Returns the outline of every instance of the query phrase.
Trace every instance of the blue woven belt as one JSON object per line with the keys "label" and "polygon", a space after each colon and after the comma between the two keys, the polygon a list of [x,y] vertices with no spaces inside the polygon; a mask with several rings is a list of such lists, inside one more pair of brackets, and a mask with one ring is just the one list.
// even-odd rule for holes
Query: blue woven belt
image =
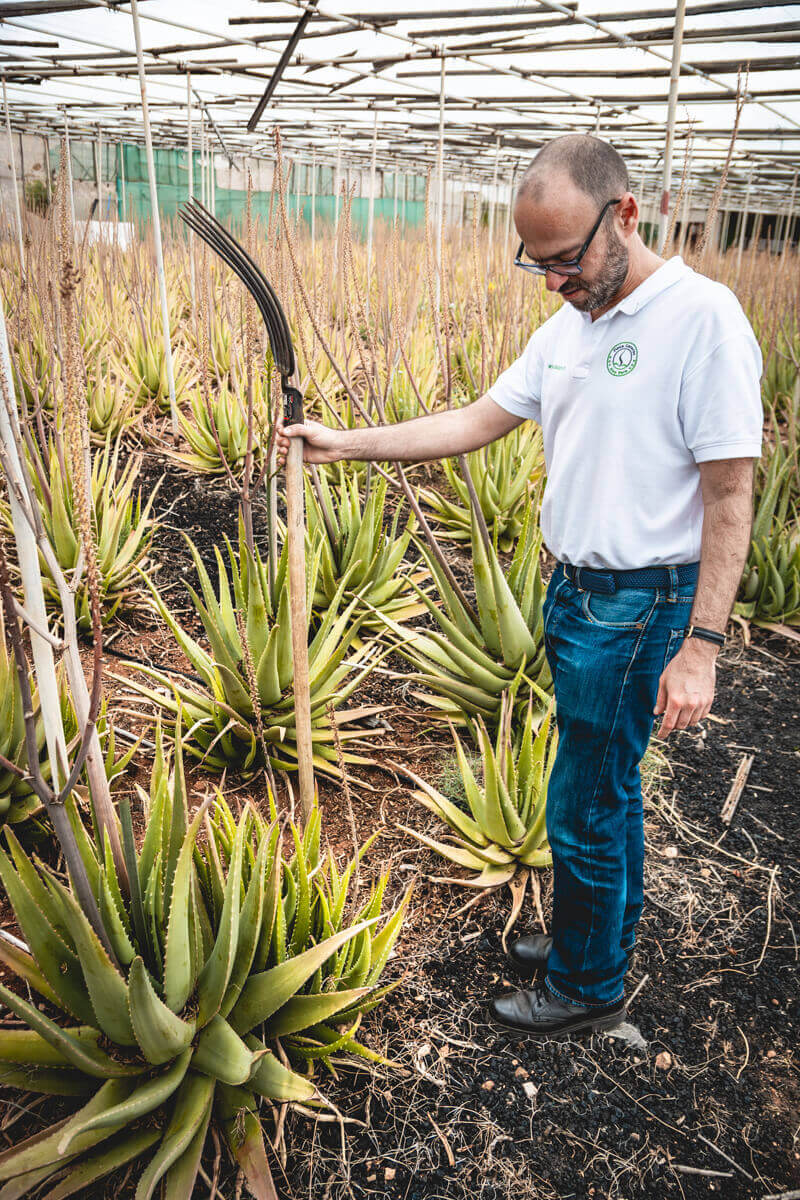
{"label": "blue woven belt", "polygon": [[671,572],[676,572],[678,586],[697,582],[699,571],[699,562],[684,564],[679,564],[672,568],[665,566],[655,566],[629,570],[595,569],[584,567],[578,567],[565,563],[560,563],[567,578],[580,588],[610,594],[621,588],[669,588]]}

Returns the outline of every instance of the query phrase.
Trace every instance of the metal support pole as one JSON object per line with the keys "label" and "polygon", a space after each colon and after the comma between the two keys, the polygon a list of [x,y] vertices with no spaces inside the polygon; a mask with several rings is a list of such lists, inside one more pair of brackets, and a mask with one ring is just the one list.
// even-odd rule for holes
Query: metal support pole
{"label": "metal support pole", "polygon": [[[368,206],[367,261],[367,273],[368,285],[371,271],[374,221],[374,205],[376,178],[376,168],[378,121],[378,110],[374,109],[374,121],[370,173],[370,190]],[[367,291],[367,299],[369,294]]]}
{"label": "metal support pole", "polygon": [[316,158],[316,148],[312,148],[312,165],[311,169],[312,173],[311,188],[311,234],[312,252],[315,247],[315,240],[316,220],[315,216],[316,200],[316,177],[317,173]]}
{"label": "metal support pole", "polygon": [[207,155],[208,185],[210,200],[210,210],[213,216],[215,216],[216,184],[215,153],[212,140],[208,135],[207,142]]}
{"label": "metal support pole", "polygon": [[20,201],[15,158],[7,98],[6,80],[4,75],[3,80],[3,99],[5,112],[6,126],[9,145],[10,161],[18,242],[21,270],[25,272],[25,259]]}
{"label": "metal support pole", "polygon": [[142,113],[149,184],[156,263],[161,305],[163,341],[173,435],[177,439],[179,435],[178,412],[176,403],[168,308],[159,212],[152,139],[147,98],[146,81],[137,0],[131,0],[131,14],[133,23],[142,106]]}
{"label": "metal support pole", "polygon": [[781,264],[783,264],[790,239],[792,224],[797,181],[798,175],[795,171],[793,179],[783,231],[783,245],[781,253]]}
{"label": "metal support pole", "polygon": [[489,226],[488,233],[485,278],[486,276],[486,286],[488,286],[494,230],[495,213],[496,203],[500,145],[500,138],[497,136],[492,185],[489,203]]}
{"label": "metal support pole", "polygon": [[493,239],[494,233],[495,214],[497,199],[498,175],[500,147],[500,137],[496,138],[496,146],[491,193],[490,198],[489,225],[489,239],[490,245]]}
{"label": "metal support pole", "polygon": [[748,176],[744,205],[739,232],[737,254],[735,280],[734,289],[738,281],[746,233],[746,228],[749,211],[751,189],[754,171],[752,169]]}
{"label": "metal support pole", "polygon": [[44,146],[44,159],[46,174],[48,206],[52,201],[52,183],[49,153],[49,137],[43,134],[42,138]]}
{"label": "metal support pole", "polygon": [[123,221],[127,221],[127,204],[126,185],[124,163],[124,143],[120,142],[118,145],[120,168],[121,192],[121,197],[122,217]]}
{"label": "metal support pole", "polygon": [[668,104],[667,132],[664,153],[659,230],[659,245],[663,245],[667,234],[669,219],[670,193],[675,125],[680,69],[685,9],[686,0],[678,0],[675,17],[672,52],[672,58]]}
{"label": "metal support pole", "polygon": [[405,228],[407,223],[408,182],[408,175],[405,171],[403,174],[403,201],[401,221],[402,228]]}
{"label": "metal support pole", "polygon": [[444,177],[443,154],[445,103],[445,69],[446,63],[444,46],[440,45],[439,49],[440,57],[440,74],[439,113],[437,159],[436,254],[437,275],[436,280],[436,304],[438,309],[440,300],[442,261],[442,244],[444,217]]}
{"label": "metal support pole", "polygon": [[205,158],[206,146],[204,113],[201,108],[200,137],[200,172],[201,178],[200,182],[201,192],[201,201],[205,207],[208,207],[208,201],[206,185],[206,173]]}
{"label": "metal support pole", "polygon": [[337,142],[334,179],[335,213],[335,225],[338,226],[340,201],[341,179],[341,129],[337,129]]}
{"label": "metal support pole", "polygon": [[101,128],[98,124],[98,134],[96,144],[96,181],[97,203],[97,218],[98,222],[102,222],[102,180],[103,176],[102,169],[102,133]]}
{"label": "metal support pole", "polygon": [[[191,79],[191,73],[187,70],[186,76],[187,90],[187,185],[188,199],[191,200],[194,190],[193,137],[193,113]],[[190,295],[193,315],[195,310],[196,300],[195,255],[194,233],[188,227],[188,241],[190,272]]]}
{"label": "metal support pole", "polygon": [[509,174],[508,189],[508,199],[505,228],[505,242],[507,247],[510,240],[511,226],[511,217],[513,198],[514,183],[516,168],[516,164],[512,164]]}

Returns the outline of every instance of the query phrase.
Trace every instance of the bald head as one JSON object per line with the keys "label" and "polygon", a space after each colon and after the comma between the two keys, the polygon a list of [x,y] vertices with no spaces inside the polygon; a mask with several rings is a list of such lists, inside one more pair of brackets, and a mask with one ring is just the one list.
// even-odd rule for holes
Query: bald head
{"label": "bald head", "polygon": [[562,136],[551,141],[542,148],[523,176],[516,193],[515,203],[530,200],[537,204],[546,202],[547,195],[560,192],[565,178],[577,189],[599,207],[612,197],[621,196],[629,190],[628,172],[623,159],[610,144],[594,136],[574,134]]}

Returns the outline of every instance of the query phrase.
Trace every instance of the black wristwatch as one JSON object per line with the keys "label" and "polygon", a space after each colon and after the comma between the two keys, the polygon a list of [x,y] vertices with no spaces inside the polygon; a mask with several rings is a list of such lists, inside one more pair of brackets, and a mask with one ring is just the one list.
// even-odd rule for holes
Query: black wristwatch
{"label": "black wristwatch", "polygon": [[686,638],[694,637],[709,641],[721,647],[725,644],[725,635],[721,633],[691,624],[686,627],[685,634]]}

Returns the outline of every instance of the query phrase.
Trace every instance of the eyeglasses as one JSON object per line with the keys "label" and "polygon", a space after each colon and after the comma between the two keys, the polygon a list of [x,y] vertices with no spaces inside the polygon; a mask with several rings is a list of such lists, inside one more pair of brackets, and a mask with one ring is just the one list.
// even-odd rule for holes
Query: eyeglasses
{"label": "eyeglasses", "polygon": [[521,241],[514,261],[514,265],[537,275],[545,275],[549,272],[564,276],[578,275],[582,273],[580,262],[597,232],[607,210],[612,206],[620,202],[621,198],[609,200],[602,208],[596,222],[575,258],[561,262],[551,263],[523,261],[522,256],[525,252],[524,241]]}

